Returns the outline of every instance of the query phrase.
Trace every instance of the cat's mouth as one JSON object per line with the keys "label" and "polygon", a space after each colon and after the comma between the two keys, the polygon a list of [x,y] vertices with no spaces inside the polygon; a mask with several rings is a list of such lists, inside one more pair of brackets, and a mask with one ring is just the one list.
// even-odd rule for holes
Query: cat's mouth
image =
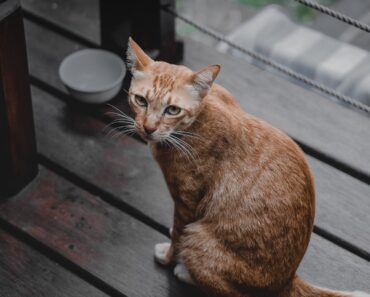
{"label": "cat's mouth", "polygon": [[145,141],[151,142],[155,142],[158,141],[155,136],[151,135],[144,135],[144,137],[143,137]]}
{"label": "cat's mouth", "polygon": [[160,136],[162,135],[152,134],[148,134],[142,131],[138,131],[140,132],[138,133],[143,140],[147,142],[160,142],[164,141],[166,137]]}

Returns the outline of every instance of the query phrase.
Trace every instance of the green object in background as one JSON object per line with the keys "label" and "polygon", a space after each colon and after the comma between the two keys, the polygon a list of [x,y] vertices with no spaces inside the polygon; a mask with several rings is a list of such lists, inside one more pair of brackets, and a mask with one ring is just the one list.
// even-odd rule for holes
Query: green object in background
{"label": "green object in background", "polygon": [[[313,20],[318,14],[318,12],[314,10],[296,2],[292,0],[236,0],[241,4],[251,6],[258,8],[262,8],[264,6],[271,4],[277,4],[282,6],[286,8],[290,13],[293,17],[302,22],[308,22]],[[320,0],[319,3],[326,6],[330,5],[336,2],[338,0]]]}

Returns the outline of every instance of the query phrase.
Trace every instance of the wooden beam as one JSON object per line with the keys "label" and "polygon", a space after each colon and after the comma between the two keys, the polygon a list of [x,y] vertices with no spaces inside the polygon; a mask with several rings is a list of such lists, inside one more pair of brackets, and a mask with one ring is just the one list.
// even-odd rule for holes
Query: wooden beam
{"label": "wooden beam", "polygon": [[18,1],[13,0],[9,0],[0,4],[0,195],[10,195],[16,193],[26,185],[37,173],[37,166],[36,149],[34,128],[30,92],[28,78],[28,68],[22,14]]}

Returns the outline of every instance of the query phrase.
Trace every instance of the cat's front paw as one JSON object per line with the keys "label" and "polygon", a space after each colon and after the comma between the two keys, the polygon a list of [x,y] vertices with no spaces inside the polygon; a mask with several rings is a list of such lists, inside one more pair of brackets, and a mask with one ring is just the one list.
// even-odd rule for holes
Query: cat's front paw
{"label": "cat's front paw", "polygon": [[155,259],[159,264],[164,265],[168,265],[171,263],[172,259],[171,247],[171,243],[159,243],[155,245],[154,251],[154,255]]}
{"label": "cat's front paw", "polygon": [[184,264],[180,263],[181,264],[177,264],[174,269],[174,275],[181,281],[191,285],[195,285],[195,284],[188,270]]}

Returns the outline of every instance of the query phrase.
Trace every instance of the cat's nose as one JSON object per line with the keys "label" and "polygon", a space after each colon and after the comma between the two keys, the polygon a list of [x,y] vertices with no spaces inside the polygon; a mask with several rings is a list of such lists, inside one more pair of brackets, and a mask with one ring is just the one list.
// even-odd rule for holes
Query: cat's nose
{"label": "cat's nose", "polygon": [[153,133],[157,130],[157,127],[155,126],[148,125],[144,125],[144,131],[149,135]]}

